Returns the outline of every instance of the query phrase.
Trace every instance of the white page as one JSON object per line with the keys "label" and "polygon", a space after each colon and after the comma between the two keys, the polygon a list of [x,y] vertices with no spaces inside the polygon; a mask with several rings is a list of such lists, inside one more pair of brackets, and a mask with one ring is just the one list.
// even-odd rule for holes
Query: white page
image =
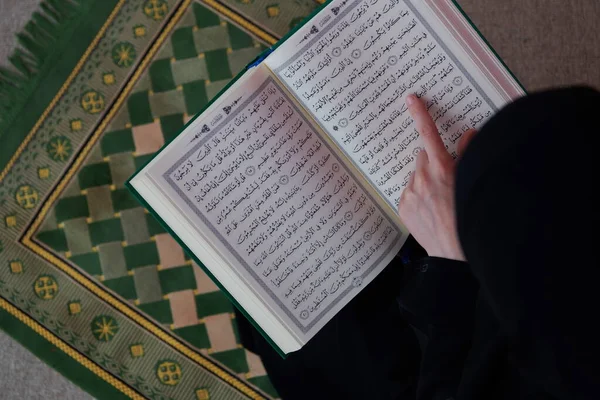
{"label": "white page", "polygon": [[203,115],[189,127],[151,164],[147,175],[189,222],[204,236],[211,239],[212,245],[259,296],[270,310],[282,320],[302,342],[309,339],[388,264],[399,250],[407,236],[392,218],[386,215],[300,111],[280,88],[266,68],[258,68],[245,83],[222,97],[220,106]]}
{"label": "white page", "polygon": [[423,98],[438,127],[446,148],[456,157],[456,147],[459,139],[467,129],[480,127],[505,101],[463,53],[421,0],[335,0],[266,59],[266,63],[298,98],[305,108],[312,113],[322,127],[339,145],[394,209],[414,169],[415,155],[421,147],[420,139],[405,104],[407,94],[414,93]]}

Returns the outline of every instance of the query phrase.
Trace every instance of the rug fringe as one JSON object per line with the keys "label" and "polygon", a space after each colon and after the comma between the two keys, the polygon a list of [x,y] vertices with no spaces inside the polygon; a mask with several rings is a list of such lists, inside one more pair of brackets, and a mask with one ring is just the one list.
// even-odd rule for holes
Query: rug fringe
{"label": "rug fringe", "polygon": [[60,37],[66,24],[77,15],[82,3],[90,0],[43,0],[39,6],[39,11],[34,12],[30,20],[25,26],[22,32],[16,34],[19,45],[8,59],[12,68],[0,67],[0,122],[6,122],[16,111],[20,110],[27,98],[31,88],[35,83],[35,79],[46,66],[48,57],[53,52],[55,44]]}

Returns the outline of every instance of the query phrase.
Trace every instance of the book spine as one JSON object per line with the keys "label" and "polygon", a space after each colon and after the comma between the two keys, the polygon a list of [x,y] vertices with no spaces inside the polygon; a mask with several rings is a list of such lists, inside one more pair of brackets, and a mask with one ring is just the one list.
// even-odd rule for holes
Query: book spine
{"label": "book spine", "polygon": [[273,52],[273,48],[269,48],[264,51],[251,62],[247,65],[246,70],[252,69],[253,68],[259,65]]}

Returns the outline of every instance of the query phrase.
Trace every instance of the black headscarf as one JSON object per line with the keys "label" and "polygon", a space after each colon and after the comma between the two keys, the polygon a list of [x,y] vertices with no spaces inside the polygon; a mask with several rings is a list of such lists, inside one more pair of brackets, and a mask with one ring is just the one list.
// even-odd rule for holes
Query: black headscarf
{"label": "black headscarf", "polygon": [[557,397],[567,399],[600,398],[600,189],[600,139],[600,92],[584,87],[543,92],[522,98],[503,109],[487,123],[473,140],[458,165],[456,195],[458,229],[462,247],[486,299],[512,342],[514,360],[523,376]]}

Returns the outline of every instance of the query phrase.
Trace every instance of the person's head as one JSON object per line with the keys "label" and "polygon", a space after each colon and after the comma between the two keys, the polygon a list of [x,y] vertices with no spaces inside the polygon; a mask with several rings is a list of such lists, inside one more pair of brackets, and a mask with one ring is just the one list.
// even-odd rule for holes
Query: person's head
{"label": "person's head", "polygon": [[458,165],[456,187],[457,224],[461,246],[491,306],[507,332],[530,346],[554,349],[547,354],[548,368],[558,368],[568,387],[575,385],[585,386],[600,378],[589,374],[598,373],[600,333],[600,325],[595,320],[600,302],[600,192],[597,187],[600,182],[600,158],[597,138],[600,134],[600,92],[587,88],[570,88],[534,94],[518,100],[503,109],[486,124],[470,143]]}

